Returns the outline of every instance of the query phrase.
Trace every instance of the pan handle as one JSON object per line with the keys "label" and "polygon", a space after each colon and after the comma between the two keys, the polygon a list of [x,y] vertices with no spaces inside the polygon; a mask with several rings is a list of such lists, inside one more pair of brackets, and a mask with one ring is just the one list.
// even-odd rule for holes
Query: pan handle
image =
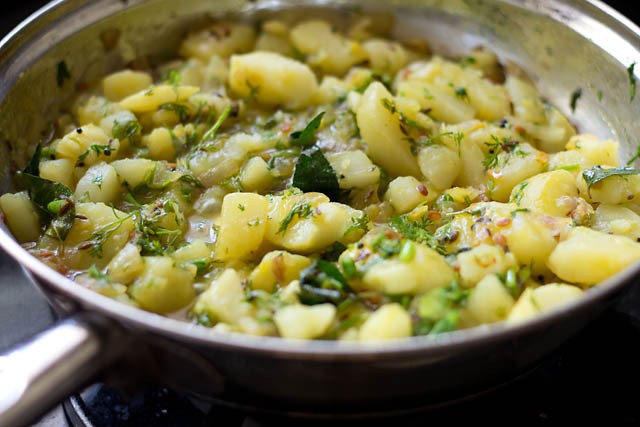
{"label": "pan handle", "polygon": [[118,326],[108,320],[85,313],[81,313],[60,322],[7,352],[0,355],[0,426],[17,426],[30,425],[67,396],[86,384],[119,355],[123,352],[128,340]]}

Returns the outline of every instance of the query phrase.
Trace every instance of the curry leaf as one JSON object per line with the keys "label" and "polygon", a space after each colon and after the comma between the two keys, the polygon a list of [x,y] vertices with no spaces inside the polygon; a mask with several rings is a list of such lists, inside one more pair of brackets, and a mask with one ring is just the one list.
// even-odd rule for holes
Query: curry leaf
{"label": "curry leaf", "polygon": [[344,277],[338,268],[332,263],[322,260],[317,260],[309,267],[301,272],[300,279],[300,288],[299,299],[301,303],[308,305],[320,304],[329,302],[337,305],[350,297],[351,291]]}
{"label": "curry leaf", "polygon": [[58,87],[62,87],[64,84],[65,80],[67,80],[71,79],[71,74],[67,64],[65,61],[60,61],[57,65],[57,69],[56,80]]}
{"label": "curry leaf", "polygon": [[325,112],[322,112],[319,114],[308,123],[304,130],[292,132],[290,135],[291,145],[305,147],[309,147],[314,144],[314,140],[315,134],[320,125]]}
{"label": "curry leaf", "polygon": [[298,159],[294,172],[292,184],[304,192],[321,192],[328,196],[331,200],[338,200],[340,191],[337,177],[335,172],[328,161],[319,149],[315,149],[309,152],[302,153]]}
{"label": "curry leaf", "polygon": [[633,175],[640,174],[640,170],[631,167],[609,168],[603,168],[598,165],[591,168],[583,171],[582,176],[587,185],[587,190],[590,191],[591,187],[597,183],[603,180],[612,176],[616,176]]}

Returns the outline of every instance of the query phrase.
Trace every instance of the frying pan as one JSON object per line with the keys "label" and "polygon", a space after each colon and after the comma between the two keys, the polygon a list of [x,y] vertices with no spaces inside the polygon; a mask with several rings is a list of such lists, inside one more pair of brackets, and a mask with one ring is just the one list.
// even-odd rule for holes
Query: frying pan
{"label": "frying pan", "polygon": [[[0,357],[0,425],[26,425],[56,403],[97,376],[117,373],[119,378],[154,378],[173,388],[199,396],[254,408],[284,408],[295,413],[318,412],[330,415],[348,412],[373,412],[441,402],[511,378],[525,371],[604,310],[623,290],[637,279],[640,265],[635,265],[591,290],[579,300],[518,326],[495,325],[444,334],[373,344],[325,341],[306,342],[235,334],[215,334],[211,330],[126,306],[79,286],[32,257],[3,227],[0,231],[0,246],[23,266],[65,320]],[[556,0],[380,0],[361,2],[354,0],[321,1],[269,0],[58,0],[39,10],[0,42],[0,158],[0,191],[10,191],[13,165],[25,163],[33,143],[47,136],[50,120],[58,114],[73,90],[137,58],[168,59],[185,33],[217,15],[236,14],[258,20],[284,8],[297,20],[311,16],[340,20],[364,10],[394,14],[396,35],[425,38],[436,52],[451,55],[462,54],[479,45],[490,46],[503,61],[512,61],[526,70],[548,100],[561,108],[581,131],[620,140],[622,156],[628,158],[638,145],[640,101],[632,96],[629,66],[640,59],[640,30],[619,14],[598,1]],[[71,72],[71,81],[61,88],[56,83],[56,68],[63,60]],[[577,87],[583,91],[575,112],[569,111],[569,99]]]}

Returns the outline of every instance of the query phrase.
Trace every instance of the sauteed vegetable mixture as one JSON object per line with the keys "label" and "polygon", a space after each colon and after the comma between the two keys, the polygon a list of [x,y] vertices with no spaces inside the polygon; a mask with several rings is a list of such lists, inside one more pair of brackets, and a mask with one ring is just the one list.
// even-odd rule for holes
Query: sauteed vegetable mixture
{"label": "sauteed vegetable mixture", "polygon": [[[617,142],[579,133],[565,116],[541,97],[531,80],[515,64],[501,63],[493,52],[481,47],[456,60],[432,54],[424,41],[389,39],[364,17],[341,30],[320,19],[291,23],[267,20],[256,26],[235,22],[218,22],[188,35],[181,44],[179,59],[153,67],[139,61],[127,69],[107,75],[93,90],[85,91],[56,124],[56,137],[38,146],[31,161],[16,175],[16,193],[0,197],[5,220],[15,237],[38,258],[83,286],[124,303],[225,331],[308,339],[376,340],[438,333],[500,321],[519,322],[579,297],[583,292],[640,259],[640,177],[636,169],[620,164]],[[58,67],[58,84],[63,85],[73,72],[62,62]]]}

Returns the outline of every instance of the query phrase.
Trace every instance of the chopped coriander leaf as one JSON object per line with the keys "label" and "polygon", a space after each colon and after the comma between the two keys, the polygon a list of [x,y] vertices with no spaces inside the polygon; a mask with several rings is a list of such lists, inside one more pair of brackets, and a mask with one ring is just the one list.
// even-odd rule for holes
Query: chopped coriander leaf
{"label": "chopped coriander leaf", "polygon": [[309,122],[303,130],[299,131],[291,132],[290,137],[291,145],[295,146],[306,147],[304,148],[314,145],[315,141],[314,140],[316,131],[317,131],[320,125],[325,112],[321,112]]}
{"label": "chopped coriander leaf", "polygon": [[632,62],[627,69],[627,74],[629,81],[629,93],[630,101],[633,101],[636,95],[636,81],[634,69],[635,69],[636,62]]}
{"label": "chopped coriander leaf", "polygon": [[142,130],[142,126],[140,124],[134,117],[129,120],[118,120],[114,121],[112,128],[112,133],[113,137],[121,141],[127,139],[131,140],[139,136]]}
{"label": "chopped coriander leaf", "polygon": [[300,289],[299,298],[301,303],[307,305],[314,305],[329,302],[337,305],[344,301],[350,297],[351,291],[344,277],[338,268],[332,263],[322,260],[318,260],[300,273]]}
{"label": "chopped coriander leaf", "polygon": [[466,88],[462,87],[455,87],[454,90],[456,97],[463,100],[468,100],[469,98],[468,92],[467,92]]}
{"label": "chopped coriander leaf", "polygon": [[314,211],[311,205],[305,202],[299,202],[290,210],[286,216],[279,225],[278,233],[285,233],[289,226],[296,216],[300,219],[308,218],[314,215]]}
{"label": "chopped coriander leaf", "polygon": [[582,176],[587,185],[587,189],[590,195],[590,190],[592,186],[601,181],[612,176],[616,176],[635,175],[640,174],[640,170],[631,167],[609,168],[605,169],[598,165],[592,168],[584,170],[582,173]]}
{"label": "chopped coriander leaf", "polygon": [[570,100],[570,107],[573,113],[574,112],[575,112],[578,100],[579,100],[582,95],[582,89],[579,87],[572,92]]}
{"label": "chopped coriander leaf", "polygon": [[71,79],[71,74],[67,64],[64,60],[60,61],[57,65],[57,71],[56,80],[58,87],[62,87],[63,86],[65,81]]}
{"label": "chopped coriander leaf", "polygon": [[514,218],[516,217],[518,213],[524,213],[529,212],[531,211],[527,208],[520,208],[512,211],[510,216],[512,217],[510,218]]}
{"label": "chopped coriander leaf", "polygon": [[92,264],[88,271],[88,276],[96,280],[106,282],[110,282],[108,275],[103,272],[97,268],[95,264]]}
{"label": "chopped coriander leaf", "polygon": [[202,142],[213,141],[217,132],[231,112],[231,106],[226,106],[222,111],[218,117],[216,121],[211,128],[204,133],[200,140]]}
{"label": "chopped coriander leaf", "polygon": [[322,192],[334,201],[339,199],[340,191],[338,180],[335,172],[328,161],[320,150],[316,148],[308,152],[303,152],[299,157],[295,167],[292,182],[293,186],[300,189],[304,192]]}

